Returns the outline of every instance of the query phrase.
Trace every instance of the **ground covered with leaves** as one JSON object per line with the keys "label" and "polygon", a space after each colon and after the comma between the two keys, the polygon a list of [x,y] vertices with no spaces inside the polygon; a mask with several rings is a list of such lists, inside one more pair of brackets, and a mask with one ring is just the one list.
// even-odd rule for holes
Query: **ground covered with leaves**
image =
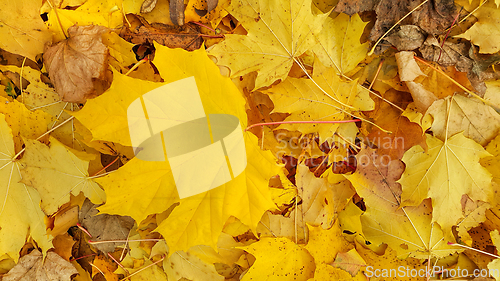
{"label": "ground covered with leaves", "polygon": [[[500,246],[500,81],[496,67],[500,61],[500,0],[391,1],[387,0],[256,0],[145,0],[9,0],[0,2],[0,275],[3,280],[411,280],[453,279],[500,280],[500,258],[495,247]],[[135,155],[129,106],[141,105],[174,108],[163,115],[173,124],[194,107],[201,108],[209,121],[223,114],[237,116],[243,152],[235,155],[236,148],[223,144],[231,181],[216,185],[211,159],[199,159],[182,168],[190,187],[207,182],[211,189],[185,198],[181,195],[175,161],[147,161]],[[185,88],[177,88],[168,104],[146,104],[143,97],[150,91],[186,78],[195,80],[201,103],[189,98]],[[184,137],[175,153],[183,154],[198,137]],[[235,171],[235,163],[247,163]]]}

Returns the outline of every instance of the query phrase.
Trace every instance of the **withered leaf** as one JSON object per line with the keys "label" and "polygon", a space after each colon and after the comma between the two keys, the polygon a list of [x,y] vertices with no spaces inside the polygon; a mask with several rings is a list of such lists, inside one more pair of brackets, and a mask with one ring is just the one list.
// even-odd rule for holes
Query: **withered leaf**
{"label": "withered leaf", "polygon": [[[456,15],[456,10],[453,0],[442,0],[438,1],[429,1],[406,18],[401,24],[412,24],[417,26],[429,34],[435,35],[443,33],[443,31],[451,25]],[[377,15],[377,20],[369,36],[370,40],[375,41],[399,20],[416,7],[423,1],[419,0],[406,0],[402,1],[386,0],[381,0],[376,6],[375,11]]]}
{"label": "withered leaf", "polygon": [[170,0],[169,8],[170,10],[170,17],[172,22],[176,25],[180,25],[180,26],[184,24],[184,1],[182,0]]}
{"label": "withered leaf", "polygon": [[[86,199],[81,209],[79,217],[81,225],[92,235],[92,241],[115,240],[123,240],[127,239],[130,230],[134,225],[134,221],[131,217],[105,214],[97,214],[100,212],[95,208],[99,205],[92,204],[90,200]],[[124,244],[116,241],[115,243],[110,243],[96,244],[95,247],[101,251],[106,253],[114,251],[116,246]]]}
{"label": "withered leaf", "polygon": [[48,252],[44,260],[42,256],[42,253],[35,249],[31,253],[20,258],[19,263],[5,275],[4,275],[2,280],[6,281],[23,280],[51,281],[66,280],[70,280],[71,275],[77,274],[78,272],[72,264],[65,260],[54,252]]}
{"label": "withered leaf", "polygon": [[143,13],[148,13],[152,11],[155,7],[157,3],[157,0],[146,0],[142,3],[140,12]]}
{"label": "withered leaf", "polygon": [[152,43],[155,41],[162,45],[172,48],[182,48],[189,51],[192,51],[200,48],[202,43],[202,39],[199,34],[198,28],[194,25],[188,24],[181,26],[175,26],[158,23],[149,24],[146,20],[139,16],[135,15],[127,15],[127,19],[132,23],[132,27],[125,26],[120,32],[120,36],[131,43],[136,44]]}
{"label": "withered leaf", "polygon": [[107,60],[110,52],[102,42],[101,35],[109,30],[104,26],[90,26],[73,26],[68,28],[69,38],[51,47],[45,52],[43,57],[51,80],[57,92],[63,101],[72,102],[83,102],[89,98],[95,97],[104,91],[95,89],[99,87],[100,82],[106,82]]}
{"label": "withered leaf", "polygon": [[373,10],[375,5],[377,2],[377,0],[340,0],[336,7],[335,7],[334,11],[344,13],[350,16],[365,11],[369,11]]}

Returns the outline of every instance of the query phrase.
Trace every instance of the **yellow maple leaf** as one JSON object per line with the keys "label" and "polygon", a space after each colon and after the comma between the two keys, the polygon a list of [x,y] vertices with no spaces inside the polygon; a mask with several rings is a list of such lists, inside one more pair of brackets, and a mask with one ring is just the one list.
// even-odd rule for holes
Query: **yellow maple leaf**
{"label": "yellow maple leaf", "polygon": [[300,163],[297,167],[296,182],[298,193],[302,200],[300,207],[302,211],[301,216],[304,222],[316,226],[320,225],[324,228],[330,228],[335,220],[339,212],[343,209],[350,199],[355,193],[350,184],[343,176],[334,174],[328,175],[323,178],[316,178],[312,172],[310,172],[308,167]]}
{"label": "yellow maple leaf", "polygon": [[474,140],[484,146],[494,138],[500,131],[500,115],[492,108],[476,99],[466,97],[459,95],[456,95],[435,101],[429,108],[426,113],[433,117],[433,122],[431,128],[436,137],[444,141],[447,129],[450,136],[463,131],[464,136]]}
{"label": "yellow maple leaf", "polygon": [[[174,179],[169,162],[146,161],[135,158],[112,174],[95,180],[105,189],[108,198],[106,204],[100,207],[100,211],[113,214],[128,215],[140,222],[150,214],[163,212],[175,202],[179,202],[169,217],[160,224],[157,230],[165,237],[172,252],[189,249],[193,245],[203,244],[215,247],[219,235],[226,220],[231,216],[235,216],[254,230],[266,210],[274,207],[268,185],[270,177],[279,173],[280,169],[270,152],[262,151],[257,145],[257,138],[248,132],[243,132],[243,138],[245,143],[247,163],[245,171],[231,181],[216,188],[200,194],[179,200]],[[208,57],[204,50],[189,52],[179,49],[170,49],[156,44],[155,64],[166,82],[156,83],[130,78],[115,72],[113,84],[105,94],[89,101],[81,111],[74,114],[92,133],[95,139],[117,142],[126,145],[131,145],[127,117],[127,109],[130,104],[144,94],[167,83],[194,76],[206,114],[230,114],[239,118],[242,127],[246,127],[245,101],[230,79],[221,76],[217,67]],[[185,96],[180,92],[176,97],[182,100]],[[200,169],[200,180],[210,180],[203,177]]]}
{"label": "yellow maple leaf", "polygon": [[[463,34],[457,35],[456,37],[464,38],[472,41],[472,42],[480,47],[480,53],[495,53],[500,51],[500,45],[498,41],[500,37],[500,31],[498,27],[500,23],[500,10],[493,0],[489,0],[476,11],[475,10],[474,15],[479,20],[474,25]],[[475,1],[476,4],[479,4],[479,1]]]}
{"label": "yellow maple leaf", "polygon": [[[500,280],[500,259],[498,258],[489,263],[487,266],[491,273],[498,273],[496,274],[492,274],[496,281]],[[500,247],[500,235],[497,229],[494,230],[490,232],[490,236],[494,245],[498,250]]]}
{"label": "yellow maple leaf", "polygon": [[12,53],[22,55],[36,62],[36,55],[43,52],[45,44],[51,42],[52,36],[43,22],[40,16],[39,9],[43,0],[14,0],[12,1],[2,1],[0,4],[0,36],[2,39],[0,42],[0,48]]}
{"label": "yellow maple leaf", "polygon": [[428,148],[427,153],[419,146],[414,146],[405,153],[402,160],[406,165],[406,169],[400,180],[403,190],[402,199],[405,206],[417,206],[426,198],[432,198],[433,212],[432,221],[440,224],[443,229],[448,240],[452,239],[451,229],[463,216],[461,202],[462,195],[467,194],[472,200],[490,201],[493,195],[490,185],[492,177],[490,173],[479,164],[479,159],[490,155],[479,144],[459,133],[443,142],[435,137],[427,135],[426,141]]}
{"label": "yellow maple leaf", "polygon": [[[358,85],[357,80],[347,82],[338,77],[334,68],[326,68],[319,63],[315,63],[314,71],[312,77],[315,80],[300,78],[288,78],[281,83],[265,91],[269,96],[275,105],[274,112],[285,112],[291,114],[284,121],[337,121],[351,119],[356,111],[368,111],[374,109],[374,103],[367,90]],[[332,136],[335,131],[339,128],[339,124],[283,124],[278,127],[290,130],[297,130],[304,134],[318,132],[321,140],[323,141]]]}
{"label": "yellow maple leaf", "polygon": [[387,244],[396,251],[399,258],[405,258],[409,256],[419,258],[428,258],[428,255],[442,257],[456,251],[444,241],[440,226],[432,223],[432,208],[429,200],[425,200],[417,206],[405,207],[401,206],[401,186],[396,181],[400,176],[403,170],[403,164],[398,160],[387,161],[373,149],[365,147],[356,155],[357,161],[357,171],[351,175],[346,175],[364,201],[367,207],[366,211],[361,217],[362,229],[365,239],[376,245]]}
{"label": "yellow maple leaf", "polygon": [[3,181],[0,181],[0,226],[0,254],[6,253],[16,261],[19,257],[19,250],[25,243],[26,238],[29,234],[45,252],[52,246],[46,234],[44,221],[45,216],[39,205],[41,200],[39,195],[36,190],[21,183],[20,164],[12,158],[16,155],[13,138],[11,131],[5,120],[5,116],[0,113],[0,177]]}
{"label": "yellow maple leaf", "polygon": [[254,280],[267,280],[271,281],[292,280],[307,280],[312,277],[315,269],[314,260],[308,251],[286,238],[264,238],[259,241],[248,246],[240,248],[255,256],[256,260],[241,280],[243,281]]}
{"label": "yellow maple leaf", "polygon": [[197,256],[189,252],[177,251],[169,257],[169,259],[164,261],[164,268],[169,280],[180,280],[181,278],[196,281],[210,280],[219,281],[223,281],[224,277],[218,274],[213,264],[208,263],[204,261]]}
{"label": "yellow maple leaf", "polygon": [[254,71],[259,72],[254,85],[256,89],[270,85],[278,79],[285,80],[294,62],[300,56],[313,47],[317,42],[315,36],[322,28],[328,14],[314,15],[311,10],[311,0],[293,0],[288,2],[270,1],[263,1],[257,2],[245,0],[236,0],[231,2],[227,10],[231,15],[238,19],[248,32],[248,35],[226,35],[224,41],[214,46],[209,52],[218,59],[218,64],[228,66],[231,70],[231,77],[241,76]]}
{"label": "yellow maple leaf", "polygon": [[344,75],[355,68],[367,55],[369,47],[369,43],[360,44],[359,40],[367,24],[362,21],[357,13],[350,17],[346,14],[341,13],[334,19],[328,17],[324,25],[322,32],[317,36],[319,43],[313,49],[313,51],[323,64],[328,67],[335,67],[338,74]]}
{"label": "yellow maple leaf", "polygon": [[21,172],[23,177],[22,182],[37,189],[42,199],[41,207],[48,216],[54,213],[64,204],[70,201],[70,194],[77,195],[81,192],[95,204],[100,204],[106,201],[106,197],[104,192],[89,176],[88,171],[89,161],[81,160],[66,147],[54,138],[50,138],[50,147],[37,141],[31,140],[25,140],[26,150],[22,160],[25,167]]}
{"label": "yellow maple leaf", "polygon": [[334,225],[329,229],[325,230],[320,226],[316,227],[308,226],[309,230],[309,241],[305,247],[309,252],[314,259],[316,264],[327,263],[332,263],[339,252],[346,252],[354,247],[343,237],[342,231],[337,220]]}

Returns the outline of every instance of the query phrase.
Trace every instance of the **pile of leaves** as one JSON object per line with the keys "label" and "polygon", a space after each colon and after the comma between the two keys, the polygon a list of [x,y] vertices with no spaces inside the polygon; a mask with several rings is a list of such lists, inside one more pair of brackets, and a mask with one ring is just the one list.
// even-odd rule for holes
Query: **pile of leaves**
{"label": "pile of leaves", "polygon": [[[419,280],[459,278],[500,279],[500,274],[483,273],[500,269],[496,246],[500,246],[500,200],[500,77],[494,66],[500,61],[500,0],[391,1],[387,0],[326,1],[316,0],[261,1],[233,0],[140,1],[126,0],[8,0],[0,3],[0,272],[3,280],[295,280]],[[144,161],[134,157],[127,118],[127,107],[147,92],[177,80],[194,76],[206,114],[230,114],[239,118],[246,149],[247,168],[230,182],[197,195],[180,199],[169,162]],[[193,169],[202,178],[205,174],[202,163]],[[174,100],[184,101],[181,91]]]}

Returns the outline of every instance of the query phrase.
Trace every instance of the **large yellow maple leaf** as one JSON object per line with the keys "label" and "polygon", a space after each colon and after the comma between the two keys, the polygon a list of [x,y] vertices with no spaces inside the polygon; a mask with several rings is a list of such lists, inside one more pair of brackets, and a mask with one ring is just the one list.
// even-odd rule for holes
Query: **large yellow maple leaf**
{"label": "large yellow maple leaf", "polygon": [[432,209],[429,199],[416,206],[403,207],[401,203],[401,185],[395,181],[400,177],[403,170],[403,164],[398,160],[387,161],[373,149],[365,147],[356,156],[358,161],[356,172],[351,175],[346,175],[364,201],[367,207],[366,212],[361,215],[362,229],[365,239],[376,245],[387,244],[396,251],[399,258],[413,257],[420,258],[428,258],[432,256],[442,257],[456,251],[452,247],[447,245],[443,238],[443,233],[439,225],[432,223]]}
{"label": "large yellow maple leaf", "polygon": [[[246,170],[231,181],[216,188],[200,194],[179,200],[170,165],[167,161],[145,161],[135,158],[110,175],[95,180],[105,189],[108,198],[106,204],[99,208],[101,212],[132,216],[138,223],[150,214],[163,212],[173,204],[179,202],[167,219],[161,223],[157,229],[167,240],[171,252],[188,249],[194,245],[203,244],[215,246],[219,235],[226,220],[231,216],[237,217],[244,223],[255,229],[264,212],[274,206],[268,186],[268,181],[271,176],[278,174],[281,169],[270,152],[261,150],[257,145],[257,138],[248,132],[244,132],[243,136],[245,143],[247,162]],[[230,114],[239,118],[241,127],[246,127],[247,117],[245,111],[245,100],[230,79],[221,76],[217,67],[208,57],[204,50],[189,52],[179,49],[170,49],[156,44],[155,64],[167,83],[194,76],[206,114]],[[146,93],[165,84],[146,81],[130,78],[115,72],[113,84],[107,92],[95,99],[89,100],[83,109],[74,115],[92,132],[95,139],[118,142],[127,145],[131,145],[127,119],[127,108],[132,102]],[[183,99],[183,93],[179,92],[177,97]],[[200,176],[200,180],[207,180]]]}
{"label": "large yellow maple leaf", "polygon": [[45,216],[39,205],[41,200],[39,195],[36,190],[21,183],[20,164],[12,158],[17,155],[14,146],[13,136],[3,114],[0,114],[0,180],[0,221],[0,255],[7,254],[15,260],[19,259],[19,251],[25,243],[26,238],[28,235],[34,238],[40,247],[45,251],[52,247],[46,234],[44,220]]}
{"label": "large yellow maple leaf", "polygon": [[318,43],[315,35],[321,30],[328,14],[314,15],[311,9],[311,0],[272,1],[266,0],[252,1],[248,0],[234,0],[227,10],[231,15],[238,19],[248,32],[248,35],[225,35],[226,39],[212,48],[209,53],[218,58],[218,64],[228,66],[231,70],[231,77],[240,76],[255,71],[259,72],[254,85],[256,89],[270,85],[278,79],[285,80],[295,60]]}
{"label": "large yellow maple leaf", "polygon": [[461,201],[462,195],[466,194],[472,199],[487,202],[491,200],[493,195],[491,184],[492,175],[479,163],[480,158],[491,155],[482,148],[482,146],[470,139],[464,137],[462,132],[442,141],[435,137],[427,135],[428,150],[424,151],[420,146],[414,146],[405,153],[402,160],[406,164],[406,168],[400,180],[403,190],[402,196],[403,204],[407,206],[419,206],[423,200],[430,197],[433,205],[432,222],[438,222],[443,229],[448,240],[452,239],[451,228],[463,217]]}
{"label": "large yellow maple leaf", "polygon": [[[374,109],[374,101],[369,97],[369,92],[361,87],[356,80],[347,82],[338,77],[336,68],[327,68],[319,63],[315,63],[312,79],[298,78],[293,78],[289,77],[281,83],[265,91],[269,96],[275,105],[274,112],[285,112],[291,114],[284,121],[339,121],[353,118],[355,112],[360,111],[368,111]],[[291,130],[297,130],[304,134],[318,132],[321,140],[325,140],[333,135],[338,128],[340,124],[282,124],[279,128],[283,128]]]}

